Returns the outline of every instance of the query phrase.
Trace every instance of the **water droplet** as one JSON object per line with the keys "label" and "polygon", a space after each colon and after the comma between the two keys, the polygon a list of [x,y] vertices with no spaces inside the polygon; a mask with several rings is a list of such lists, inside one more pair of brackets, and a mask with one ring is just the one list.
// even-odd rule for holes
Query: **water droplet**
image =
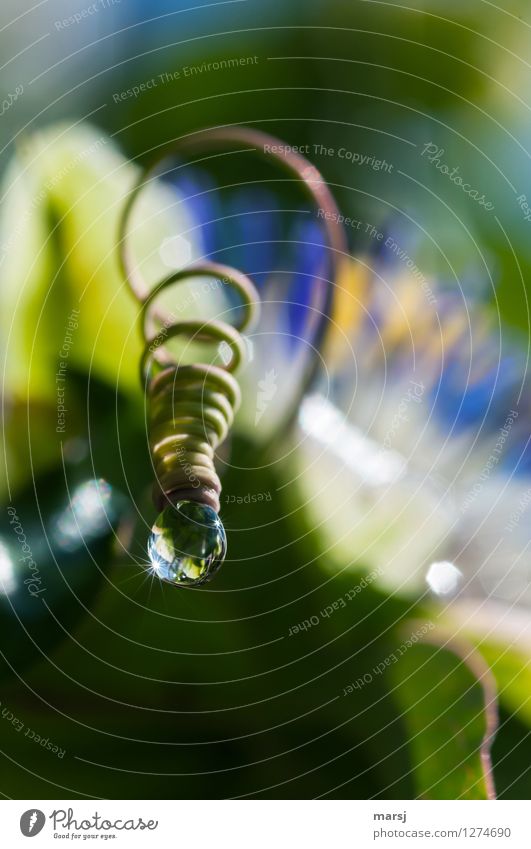
{"label": "water droplet", "polygon": [[222,564],[226,553],[226,537],[222,522],[217,514],[211,507],[197,502],[187,501],[180,501],[173,505],[166,506],[154,523],[148,543],[148,552],[152,565],[153,573],[165,581],[178,586],[199,586],[212,578]]}

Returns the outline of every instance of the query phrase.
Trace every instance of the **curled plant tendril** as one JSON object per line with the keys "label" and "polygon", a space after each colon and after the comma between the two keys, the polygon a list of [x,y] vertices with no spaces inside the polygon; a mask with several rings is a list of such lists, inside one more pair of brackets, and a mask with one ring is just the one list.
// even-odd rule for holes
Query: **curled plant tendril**
{"label": "curled plant tendril", "polygon": [[[245,359],[246,351],[241,333],[252,325],[258,315],[259,295],[251,280],[238,270],[212,262],[195,263],[167,276],[152,289],[146,284],[129,248],[128,227],[132,210],[139,194],[165,158],[234,143],[274,158],[295,178],[301,182],[307,193],[320,210],[331,250],[333,268],[346,253],[346,244],[336,205],[326,184],[315,167],[296,152],[290,152],[276,139],[258,131],[242,128],[222,128],[193,134],[177,141],[168,149],[162,150],[140,176],[126,202],[120,222],[119,244],[122,272],[141,308],[140,320],[145,346],[141,361],[141,379],[147,396],[149,441],[155,474],[154,501],[160,511],[147,545],[153,572],[174,585],[197,586],[208,581],[222,564],[226,551],[226,536],[219,516],[221,484],[214,463],[216,449],[225,440],[240,402],[240,388],[233,374]],[[170,321],[156,309],[155,302],[162,291],[197,276],[219,278],[238,293],[241,303],[237,320],[232,325],[220,320],[198,321]],[[230,353],[229,360],[221,365],[202,363],[187,365],[177,363],[166,346],[169,340],[178,337],[219,346],[222,342]],[[331,309],[332,286],[327,286],[316,309],[320,317],[314,337],[314,349],[319,349]],[[315,362],[301,388],[302,394],[313,373]],[[296,397],[293,409],[297,409],[300,396]]]}
{"label": "curled plant tendril", "polygon": [[[240,333],[252,324],[257,313],[258,293],[249,278],[229,267],[210,263],[193,265],[169,276],[145,299],[142,308],[144,331],[147,341],[141,362],[142,380],[147,389],[149,416],[149,437],[157,483],[155,501],[162,507],[165,498],[189,499],[207,504],[218,514],[221,485],[214,464],[214,454],[217,447],[225,440],[240,402],[239,386],[233,374],[245,358],[246,350]],[[165,326],[158,336],[151,333],[155,320],[149,311],[154,299],[162,289],[189,278],[207,275],[220,279],[240,293],[244,308],[242,318],[234,327],[220,320],[176,322]],[[184,336],[196,341],[227,345],[231,353],[229,362],[219,366],[201,363],[189,365],[169,364],[151,378],[153,360],[161,363],[160,351],[163,346],[156,344],[162,334],[165,342],[178,336]]]}

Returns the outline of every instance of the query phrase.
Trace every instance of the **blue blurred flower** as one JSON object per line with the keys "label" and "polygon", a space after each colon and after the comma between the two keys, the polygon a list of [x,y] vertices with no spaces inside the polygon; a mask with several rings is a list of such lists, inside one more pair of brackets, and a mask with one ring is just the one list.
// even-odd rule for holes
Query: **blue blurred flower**
{"label": "blue blurred flower", "polygon": [[335,555],[337,565],[378,567],[382,584],[394,591],[413,594],[488,596],[528,605],[531,601],[526,550],[531,538],[526,510],[531,506],[529,381],[527,373],[527,347],[482,300],[427,279],[397,259],[391,264],[375,256],[353,259],[348,277],[337,286],[336,331],[326,358],[331,378],[304,402],[300,417],[298,463],[307,508]]}
{"label": "blue blurred flower", "polygon": [[[307,207],[285,209],[274,192],[255,184],[228,192],[222,191],[207,174],[195,168],[187,168],[185,174],[175,179],[176,187],[196,225],[194,236],[198,236],[203,258],[232,266],[246,273],[256,284],[261,296],[260,323],[247,339],[251,363],[241,378],[245,402],[239,417],[240,426],[252,430],[254,439],[266,438],[273,432],[289,406],[312,352],[311,343],[316,323],[320,317],[317,307],[324,286],[329,285],[323,275],[326,270],[327,258],[323,229]],[[238,301],[225,291],[228,299],[227,309],[236,309]]]}

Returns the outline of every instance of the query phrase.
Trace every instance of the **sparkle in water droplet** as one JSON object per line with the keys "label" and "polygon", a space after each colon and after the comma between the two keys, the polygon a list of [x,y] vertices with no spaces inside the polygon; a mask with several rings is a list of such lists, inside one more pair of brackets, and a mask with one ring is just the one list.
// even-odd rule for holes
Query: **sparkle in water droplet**
{"label": "sparkle in water droplet", "polygon": [[198,586],[211,579],[223,563],[226,552],[226,537],[222,522],[216,512],[207,505],[190,501],[180,501],[173,505],[166,506],[154,523],[148,543],[148,551],[154,574],[163,580],[177,586]]}

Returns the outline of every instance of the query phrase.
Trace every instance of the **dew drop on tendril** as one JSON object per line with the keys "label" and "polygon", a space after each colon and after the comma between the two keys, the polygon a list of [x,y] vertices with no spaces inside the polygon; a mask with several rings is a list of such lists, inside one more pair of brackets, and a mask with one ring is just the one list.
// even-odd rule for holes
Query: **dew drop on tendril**
{"label": "dew drop on tendril", "polygon": [[216,512],[209,506],[198,502],[186,501],[179,501],[174,505],[167,505],[159,515],[154,524],[148,542],[148,551],[153,573],[163,580],[172,584],[182,586],[198,586],[210,580],[215,574],[222,564],[226,553],[226,535],[220,519]]}

